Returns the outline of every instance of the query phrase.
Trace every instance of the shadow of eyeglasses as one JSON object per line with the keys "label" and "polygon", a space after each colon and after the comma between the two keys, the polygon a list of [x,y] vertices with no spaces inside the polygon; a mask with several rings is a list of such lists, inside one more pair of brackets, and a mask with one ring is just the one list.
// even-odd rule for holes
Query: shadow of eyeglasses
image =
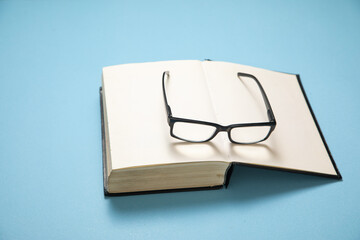
{"label": "shadow of eyeglasses", "polygon": [[225,158],[226,157],[225,153],[218,148],[215,143],[214,143],[210,141],[208,142],[201,143],[181,142],[177,142],[169,143],[171,150],[173,150],[176,154],[189,158],[199,159],[203,158],[206,159],[213,156],[217,156],[221,155]]}
{"label": "shadow of eyeglasses", "polygon": [[255,144],[243,145],[234,144],[231,144],[230,149],[230,155],[232,156],[239,157],[250,160],[253,159],[257,158],[268,159],[266,158],[276,159],[277,154],[276,150],[275,150],[267,144],[259,143]]}

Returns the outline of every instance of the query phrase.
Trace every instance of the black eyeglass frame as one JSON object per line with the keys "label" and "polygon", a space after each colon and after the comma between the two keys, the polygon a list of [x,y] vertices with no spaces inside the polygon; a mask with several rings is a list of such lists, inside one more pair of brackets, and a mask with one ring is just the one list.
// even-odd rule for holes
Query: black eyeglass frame
{"label": "black eyeglass frame", "polygon": [[[259,88],[265,104],[267,110],[267,114],[269,121],[267,122],[245,123],[233,124],[225,126],[216,123],[198,120],[192,119],[181,118],[172,116],[171,108],[168,103],[166,92],[165,83],[165,76],[170,77],[169,71],[164,71],[162,77],[162,84],[163,94],[167,116],[167,121],[170,127],[170,135],[175,138],[183,141],[197,143],[201,143],[206,142],[211,140],[220,132],[227,132],[230,141],[235,144],[253,144],[261,142],[267,140],[276,127],[276,120],[274,114],[267,96],[261,84],[258,79],[254,76],[250,74],[238,72],[237,76],[241,81],[241,77],[248,77],[254,80]],[[177,136],[173,133],[173,127],[176,122],[181,122],[206,125],[212,126],[216,128],[212,136],[205,140],[201,141],[193,141],[186,139],[181,138]],[[234,141],[231,136],[231,131],[233,128],[244,127],[253,127],[255,126],[270,126],[270,129],[267,135],[262,140],[251,142],[246,142],[246,143]]]}

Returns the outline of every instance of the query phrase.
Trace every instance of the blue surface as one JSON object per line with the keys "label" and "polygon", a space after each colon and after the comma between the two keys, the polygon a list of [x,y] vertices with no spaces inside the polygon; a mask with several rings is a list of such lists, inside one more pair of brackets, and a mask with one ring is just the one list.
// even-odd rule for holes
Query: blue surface
{"label": "blue surface", "polygon": [[[360,162],[359,155],[360,115],[359,78],[360,56],[360,1],[189,1],[181,2],[159,1],[34,1],[0,0],[0,76],[2,92],[0,98],[0,239],[244,239],[360,239]],[[101,84],[101,70],[103,66],[134,62],[205,58],[233,62],[286,72],[300,73],[303,84],[328,144],[344,180],[337,181],[316,177],[236,166],[229,188],[225,190],[175,193],[112,198],[104,198],[102,186],[101,142],[98,88]]]}

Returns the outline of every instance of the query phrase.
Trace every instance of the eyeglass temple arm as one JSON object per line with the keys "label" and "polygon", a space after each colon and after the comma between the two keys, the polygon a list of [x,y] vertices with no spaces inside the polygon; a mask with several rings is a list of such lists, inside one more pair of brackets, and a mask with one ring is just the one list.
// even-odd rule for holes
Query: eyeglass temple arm
{"label": "eyeglass temple arm", "polygon": [[257,84],[260,90],[267,109],[267,114],[270,122],[271,121],[275,121],[275,117],[269,101],[267,96],[261,84],[258,79],[254,76],[250,74],[238,72],[238,74],[237,75],[240,80],[242,79],[239,77],[248,77],[254,80]]}
{"label": "eyeglass temple arm", "polygon": [[170,75],[169,76],[169,71],[165,71],[164,73],[163,71],[162,82],[163,96],[164,98],[165,106],[167,113],[168,117],[171,117],[172,115],[171,109],[168,103],[167,98],[165,84],[165,80],[166,76],[168,79]]}

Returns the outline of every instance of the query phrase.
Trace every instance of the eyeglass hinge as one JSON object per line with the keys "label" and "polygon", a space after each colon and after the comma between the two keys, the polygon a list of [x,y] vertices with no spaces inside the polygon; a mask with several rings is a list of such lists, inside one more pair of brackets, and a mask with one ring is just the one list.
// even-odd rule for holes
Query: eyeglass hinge
{"label": "eyeglass hinge", "polygon": [[168,105],[166,106],[170,117],[171,115],[172,117],[172,112],[170,106]]}

